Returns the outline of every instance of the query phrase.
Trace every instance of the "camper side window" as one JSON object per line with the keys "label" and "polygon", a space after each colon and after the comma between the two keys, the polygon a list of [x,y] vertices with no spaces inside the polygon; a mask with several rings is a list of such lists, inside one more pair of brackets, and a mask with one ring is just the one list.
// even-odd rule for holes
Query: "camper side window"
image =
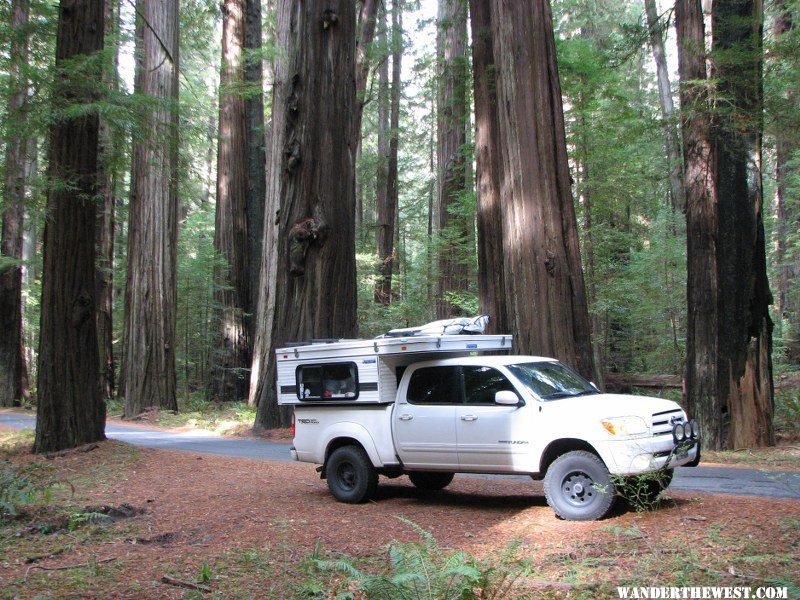
{"label": "camper side window", "polygon": [[358,387],[357,368],[355,363],[335,363],[333,364],[305,365],[297,367],[296,372],[297,391],[298,399],[302,401],[321,400],[333,400],[340,399],[353,400],[358,397]]}

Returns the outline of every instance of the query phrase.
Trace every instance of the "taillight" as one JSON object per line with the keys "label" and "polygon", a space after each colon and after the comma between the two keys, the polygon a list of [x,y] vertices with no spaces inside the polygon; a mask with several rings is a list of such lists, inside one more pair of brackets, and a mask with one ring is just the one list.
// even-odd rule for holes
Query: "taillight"
{"label": "taillight", "polygon": [[295,436],[296,429],[295,424],[295,414],[293,409],[292,413],[292,417],[290,431],[291,437],[294,438]]}

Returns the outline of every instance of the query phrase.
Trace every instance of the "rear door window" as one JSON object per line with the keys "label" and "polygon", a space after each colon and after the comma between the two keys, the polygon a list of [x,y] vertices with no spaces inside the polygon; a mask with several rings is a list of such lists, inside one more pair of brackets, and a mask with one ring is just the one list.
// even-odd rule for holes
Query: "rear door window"
{"label": "rear door window", "polygon": [[413,404],[446,405],[461,404],[460,385],[458,375],[458,366],[440,366],[438,367],[427,367],[418,369],[413,373],[409,382],[407,397],[408,402]]}

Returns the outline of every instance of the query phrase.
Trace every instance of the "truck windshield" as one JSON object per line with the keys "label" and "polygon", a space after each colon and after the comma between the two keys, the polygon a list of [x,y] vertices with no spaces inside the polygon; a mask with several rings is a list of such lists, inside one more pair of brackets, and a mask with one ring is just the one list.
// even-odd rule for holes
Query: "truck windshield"
{"label": "truck windshield", "polygon": [[545,401],[600,393],[595,387],[581,376],[564,365],[557,362],[540,362],[509,365],[509,370],[531,391],[537,396]]}

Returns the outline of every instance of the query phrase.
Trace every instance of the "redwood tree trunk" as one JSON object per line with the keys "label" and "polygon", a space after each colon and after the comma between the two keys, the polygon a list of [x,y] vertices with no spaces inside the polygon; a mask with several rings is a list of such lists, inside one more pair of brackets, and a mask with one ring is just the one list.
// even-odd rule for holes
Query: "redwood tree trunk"
{"label": "redwood tree trunk", "polygon": [[760,3],[747,0],[714,3],[712,18],[718,98],[713,113],[707,96],[703,17],[699,0],[680,0],[675,8],[678,33],[687,207],[688,268],[687,397],[690,413],[699,419],[706,446],[713,449],[761,446],[775,443],[772,425],[773,399],[771,351],[772,324],[768,312],[770,295],[766,272],[761,183],[761,36],[762,16]]}
{"label": "redwood tree trunk", "polygon": [[[398,164],[400,102],[402,91],[402,84],[401,80],[403,45],[402,12],[402,0],[393,0],[392,7],[392,27],[391,31],[392,69],[390,103],[390,125],[388,151],[387,178],[387,212],[385,217],[386,231],[391,232],[391,244],[384,238],[385,244],[380,251],[380,261],[383,286],[382,297],[392,301],[392,276],[397,255],[395,244],[399,237],[397,232],[398,224],[397,212],[399,207]],[[379,216],[378,222],[382,223]]]}
{"label": "redwood tree trunk", "polygon": [[723,112],[714,127],[716,151],[716,179],[718,210],[716,250],[719,269],[719,291],[718,396],[727,399],[731,422],[727,445],[729,449],[775,445],[773,426],[772,331],[773,325],[768,311],[772,300],[767,274],[761,178],[762,120],[762,72],[763,6],[761,0],[716,0],[713,5],[713,36],[720,95],[728,101],[722,105],[729,108],[730,114]]}
{"label": "redwood tree trunk", "polygon": [[214,297],[218,310],[220,337],[212,358],[211,399],[219,401],[234,401],[246,399],[251,356],[248,321],[247,316],[250,310],[250,278],[247,207],[248,185],[248,142],[245,101],[241,88],[244,81],[244,68],[243,53],[246,23],[246,0],[226,0],[222,6],[223,23],[222,36],[222,64],[221,68],[215,240],[215,249],[226,262],[226,266],[217,270]]}
{"label": "redwood tree trunk", "polygon": [[704,18],[700,0],[677,0],[676,5],[676,22],[679,62],[683,149],[686,192],[687,242],[687,354],[686,395],[689,414],[699,420],[704,445],[709,448],[721,448],[723,443],[722,410],[725,399],[717,396],[717,337],[718,321],[717,298],[718,265],[715,251],[717,214],[716,190],[714,185],[713,168],[715,153],[711,143],[711,125],[707,89],[703,83],[706,79]]}
{"label": "redwood tree trunk", "polygon": [[663,39],[663,30],[660,25],[656,5],[656,0],[645,0],[645,5],[650,44],[656,66],[659,98],[663,122],[666,152],[669,165],[670,192],[673,211],[684,211],[686,204],[683,177],[683,166],[680,148],[680,143],[674,123],[674,106],[669,78],[669,73]]}
{"label": "redwood tree trunk", "polygon": [[[116,192],[116,167],[117,153],[115,137],[107,120],[100,118],[100,180],[102,203],[97,222],[98,265],[97,274],[97,293],[98,301],[97,320],[100,376],[104,399],[113,399],[115,384],[115,363],[113,349],[114,270]],[[103,77],[104,83],[112,89],[116,89],[118,84],[117,70],[119,42],[116,34],[119,5],[109,0],[105,7],[105,34],[106,46],[111,39],[115,45],[112,59],[107,63]]]}
{"label": "redwood tree trunk", "polygon": [[561,91],[558,75],[550,5],[548,0],[536,0],[524,3],[509,0],[491,2],[491,24],[494,52],[502,171],[500,179],[503,220],[505,281],[509,318],[517,352],[557,357],[591,379],[595,378],[585,287],[578,241],[576,218],[570,186]]}
{"label": "redwood tree trunk", "polygon": [[[792,245],[789,240],[792,234],[800,229],[800,209],[796,202],[792,203],[792,179],[797,178],[800,171],[797,162],[799,144],[796,134],[797,126],[780,119],[775,131],[776,173],[777,185],[776,196],[777,229],[778,227],[776,258],[779,270],[778,287],[778,308],[783,321],[782,335],[786,352],[786,361],[791,364],[800,364],[800,251],[796,244]],[[776,1],[777,14],[775,19],[774,34],[778,44],[791,44],[791,36],[795,26],[792,13],[787,0]],[[788,119],[796,119],[800,111],[800,91],[788,85],[782,99],[786,106]]]}
{"label": "redwood tree trunk", "polygon": [[247,87],[245,102],[245,123],[247,139],[247,207],[248,261],[249,277],[248,288],[249,294],[246,320],[248,327],[248,339],[251,344],[255,337],[256,318],[253,313],[258,301],[258,284],[261,260],[266,187],[265,174],[265,130],[263,86],[264,73],[262,53],[262,19],[261,0],[246,0],[245,55],[244,77]]}
{"label": "redwood tree trunk", "polygon": [[152,100],[152,106],[143,116],[141,134],[134,139],[129,216],[128,255],[126,290],[124,369],[125,416],[132,417],[153,406],[177,411],[175,359],[177,232],[179,209],[177,194],[178,122],[178,0],[138,0],[137,11],[140,16],[137,33],[142,50],[135,83],[138,92]]}
{"label": "redwood tree trunk", "polygon": [[[391,275],[387,279],[386,274],[387,270],[391,274],[391,255],[393,248],[393,211],[389,205],[388,188],[389,139],[390,117],[389,74],[389,62],[388,57],[381,61],[378,71],[377,142],[377,154],[375,198],[376,216],[376,251],[377,275],[374,290],[374,302],[386,305],[390,304]],[[381,27],[379,33],[379,43],[382,48],[386,45],[386,10],[381,12]]]}
{"label": "redwood tree trunk", "polygon": [[500,190],[500,151],[498,114],[491,21],[491,0],[469,0],[472,37],[473,78],[475,111],[475,136],[477,203],[478,274],[480,312],[490,316],[488,333],[507,333],[510,329],[508,321],[503,260],[503,238]]}
{"label": "redwood tree trunk", "polygon": [[464,153],[468,115],[467,90],[469,85],[466,48],[467,36],[467,5],[461,0],[439,0],[438,13],[438,59],[440,70],[439,88],[437,92],[437,201],[439,242],[438,257],[438,272],[437,317],[442,318],[460,315],[460,308],[448,299],[448,294],[464,292],[469,288],[469,265],[466,259],[464,245],[470,238],[472,224],[470,219],[451,213],[466,187],[467,166]]}
{"label": "redwood tree trunk", "polygon": [[279,7],[279,36],[286,51],[286,70],[277,74],[273,102],[273,149],[279,149],[271,158],[272,165],[279,164],[280,168],[270,171],[269,192],[274,206],[280,205],[277,245],[276,297],[270,352],[255,424],[256,429],[288,424],[288,412],[276,409],[274,350],[291,341],[319,338],[353,337],[356,333],[355,234],[354,226],[355,176],[352,151],[356,142],[353,117],[356,109],[355,81],[352,75],[355,62],[355,4],[347,0],[302,3],[281,0]]}
{"label": "redwood tree trunk", "polygon": [[[34,451],[41,453],[69,448],[104,438],[105,414],[98,374],[98,355],[95,313],[95,246],[98,138],[99,120],[95,112],[79,116],[60,115],[50,128],[49,159],[49,177],[51,184],[47,202],[48,217],[44,238],[44,269],[42,286],[39,367],[39,393]],[[56,68],[62,68],[72,59],[90,55],[103,50],[104,2],[93,0],[61,0],[56,43]],[[93,100],[92,90],[85,87],[85,81],[101,81],[100,61],[89,61],[79,74],[65,69],[53,92],[53,104],[56,111]]]}
{"label": "redwood tree trunk", "polygon": [[354,162],[360,145],[361,131],[361,125],[364,107],[367,103],[366,86],[369,77],[370,61],[369,51],[373,40],[376,26],[376,19],[379,0],[363,0],[359,17],[359,29],[356,50],[356,87],[357,101],[354,119],[354,130],[357,137],[357,141],[353,149]]}
{"label": "redwood tree trunk", "polygon": [[0,242],[0,407],[18,405],[23,397],[28,395],[22,333],[22,268],[20,264],[3,265],[6,260],[18,261],[22,259],[24,224],[24,214],[26,143],[24,103],[27,95],[27,81],[23,71],[28,63],[28,45],[27,32],[29,17],[29,0],[13,0],[11,10],[11,21],[12,35],[9,68],[9,93],[6,114],[5,176],[3,194],[4,204]]}

